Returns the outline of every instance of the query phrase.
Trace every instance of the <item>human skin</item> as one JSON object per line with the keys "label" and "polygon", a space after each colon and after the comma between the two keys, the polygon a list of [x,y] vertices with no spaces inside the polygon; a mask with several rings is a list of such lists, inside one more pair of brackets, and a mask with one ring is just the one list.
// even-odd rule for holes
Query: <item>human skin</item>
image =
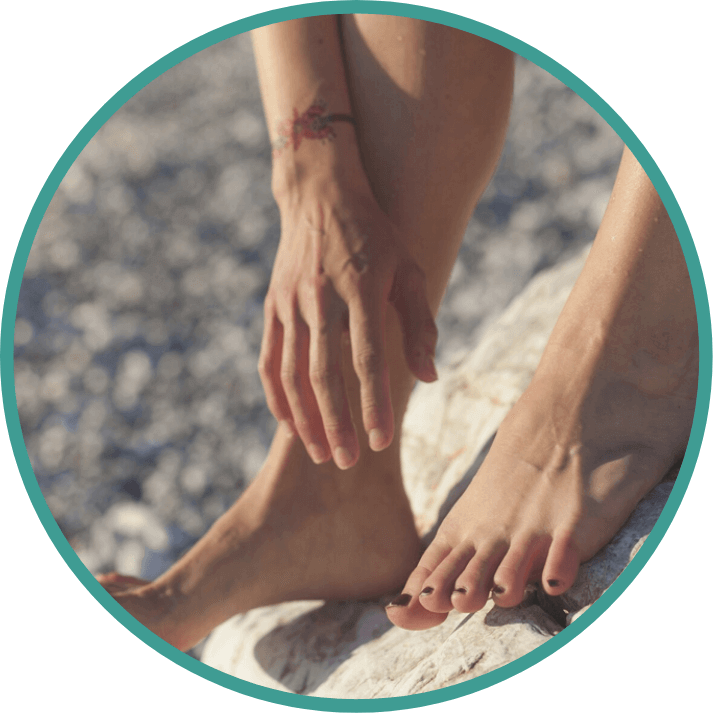
{"label": "human skin", "polygon": [[[457,30],[405,18],[374,16],[326,16],[288,22],[254,31],[253,39],[271,140],[278,142],[272,182],[282,221],[281,239],[266,306],[265,340],[260,366],[269,404],[280,423],[266,463],[242,497],[180,561],[153,583],[111,574],[99,579],[124,607],[150,629],[180,649],[189,648],[231,615],[258,606],[294,599],[367,598],[398,590],[422,551],[402,482],[399,456],[402,418],[416,377],[429,381],[435,376],[430,363],[436,339],[432,319],[441,300],[469,218],[496,165],[504,139],[512,91],[513,55],[503,48]],[[332,113],[353,114],[357,126],[335,121],[332,140],[302,140],[297,150],[286,149],[278,129],[298,111],[298,116],[318,101]]]}
{"label": "human skin", "polygon": [[547,595],[563,594],[574,582],[579,566],[610,540],[639,502],[685,454],[694,414],[698,381],[698,337],[695,305],[685,260],[671,221],[648,177],[628,149],[624,153],[611,199],[587,262],[557,322],[531,384],[501,425],[491,450],[469,487],[452,509],[399,595],[387,609],[392,622],[407,629],[422,629],[441,623],[451,609],[470,613],[483,607],[490,594],[497,605],[508,607],[521,603],[527,582],[540,581]]}
{"label": "human skin", "polygon": [[[658,196],[633,156],[625,151],[613,195],[587,263],[556,326],[532,383],[502,424],[487,459],[423,556],[401,480],[399,457],[401,422],[416,375],[429,382],[435,334],[432,324],[468,220],[495,167],[504,138],[512,88],[513,58],[505,49],[459,31],[406,18],[349,16],[300,19],[254,32],[254,42],[271,139],[277,143],[272,185],[282,218],[281,241],[266,304],[266,323],[260,369],[270,407],[281,422],[265,465],[242,497],[180,561],[153,584],[115,574],[99,578],[119,603],[154,632],[179,648],[189,648],[232,614],[289,599],[371,598],[407,585],[387,609],[395,625],[418,630],[441,623],[449,611],[476,612],[491,596],[501,607],[519,604],[528,581],[540,581],[548,594],[561,594],[571,586],[579,566],[611,538],[639,501],[684,453],[694,410],[698,367],[697,323],[691,287],[679,242]],[[333,121],[331,138],[280,139],[280,129],[313,106],[324,106],[328,114],[354,115],[355,123]]]}

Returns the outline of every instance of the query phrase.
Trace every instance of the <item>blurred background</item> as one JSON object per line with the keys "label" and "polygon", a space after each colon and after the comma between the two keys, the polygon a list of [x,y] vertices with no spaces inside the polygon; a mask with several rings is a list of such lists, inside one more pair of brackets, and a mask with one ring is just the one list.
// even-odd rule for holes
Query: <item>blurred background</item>
{"label": "blurred background", "polygon": [[[77,554],[92,572],[118,571],[147,578],[157,577],[223,513],[260,469],[276,426],[265,404],[257,370],[264,299],[279,238],[279,216],[270,191],[270,150],[249,37],[243,34],[207,49],[166,72],[123,106],[94,137],[71,168],[52,201],[34,241],[21,288],[15,334],[16,393],[22,427],[33,469],[52,513]],[[499,169],[471,220],[439,318],[439,365],[457,362],[535,273],[568,257],[593,239],[608,199],[623,146],[619,138],[592,109],[556,78],[519,58],[510,131]]]}

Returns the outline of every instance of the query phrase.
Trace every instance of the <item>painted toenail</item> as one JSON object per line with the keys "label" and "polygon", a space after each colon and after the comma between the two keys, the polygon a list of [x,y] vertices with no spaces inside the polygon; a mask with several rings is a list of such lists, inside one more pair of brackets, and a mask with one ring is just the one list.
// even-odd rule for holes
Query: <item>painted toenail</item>
{"label": "painted toenail", "polygon": [[456,593],[463,594],[467,594],[467,588],[465,587],[456,587],[454,591]]}
{"label": "painted toenail", "polygon": [[497,585],[492,588],[493,593],[498,594],[502,594],[505,592],[505,588],[499,585]]}
{"label": "painted toenail", "polygon": [[554,588],[558,588],[560,585],[560,581],[555,579],[549,579],[547,582],[550,587]]}
{"label": "painted toenail", "polygon": [[430,587],[426,587],[421,591],[420,596],[427,596],[433,593],[434,592],[434,588],[429,586]]}
{"label": "painted toenail", "polygon": [[397,597],[388,604],[387,607],[403,607],[407,605],[411,600],[411,595],[403,593]]}

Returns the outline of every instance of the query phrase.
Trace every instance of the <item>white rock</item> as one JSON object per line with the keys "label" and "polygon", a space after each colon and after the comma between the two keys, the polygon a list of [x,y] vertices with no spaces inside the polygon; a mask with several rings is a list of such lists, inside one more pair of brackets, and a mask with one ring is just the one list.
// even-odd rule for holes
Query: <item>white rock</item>
{"label": "white rock", "polygon": [[[565,598],[550,598],[535,586],[522,606],[508,610],[494,607],[491,600],[483,611],[468,616],[452,612],[443,625],[421,632],[408,632],[391,626],[383,609],[386,602],[297,602],[254,610],[225,622],[208,639],[201,658],[206,664],[249,682],[298,694],[342,698],[369,698],[408,695],[441,688],[477,677],[511,662],[552,638],[604,592],[630,561],[657,520],[672,486],[663,482],[641,504],[609,546],[581,568],[580,577]],[[536,277],[518,299],[484,333],[479,345],[455,367],[443,370],[436,385],[419,385],[414,394],[404,423],[403,458],[404,478],[421,534],[432,533],[477,470],[503,417],[530,382],[548,337],[585,261],[585,253]]]}

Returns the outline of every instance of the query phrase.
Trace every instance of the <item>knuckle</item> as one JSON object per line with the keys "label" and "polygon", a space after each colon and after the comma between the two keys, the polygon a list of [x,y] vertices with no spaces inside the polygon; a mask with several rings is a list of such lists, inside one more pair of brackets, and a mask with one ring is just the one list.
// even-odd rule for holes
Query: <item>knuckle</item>
{"label": "knuckle", "polygon": [[321,275],[311,279],[308,292],[308,297],[314,308],[313,315],[317,323],[317,328],[321,331],[326,328],[325,322],[329,321],[336,312],[337,308],[333,289],[328,280]]}
{"label": "knuckle", "polygon": [[340,374],[338,369],[334,366],[320,365],[310,371],[310,382],[315,389],[326,391],[332,391],[339,386],[340,380]]}
{"label": "knuckle", "polygon": [[350,299],[358,299],[362,300],[373,293],[378,281],[378,276],[372,268],[366,267],[363,270],[359,271],[352,267],[348,267],[345,271],[343,282],[343,289],[345,296]]}
{"label": "knuckle", "polygon": [[354,432],[350,422],[330,420],[323,419],[324,430],[328,440],[329,441],[336,444],[352,441],[356,435]]}
{"label": "knuckle", "polygon": [[321,298],[325,297],[329,290],[329,278],[323,273],[316,274],[312,274],[307,280],[307,285],[311,292]]}
{"label": "knuckle", "polygon": [[280,373],[280,377],[285,390],[289,390],[291,392],[299,392],[300,389],[301,379],[299,371],[293,367],[282,368]]}
{"label": "knuckle", "polygon": [[275,309],[275,297],[274,288],[270,287],[267,292],[264,299],[263,308],[265,314],[268,315],[273,313]]}
{"label": "knuckle", "polygon": [[273,415],[279,419],[283,414],[283,410],[279,407],[278,403],[270,394],[266,394],[266,401],[268,408]]}
{"label": "knuckle", "polygon": [[275,287],[272,294],[272,301],[277,307],[278,303],[282,309],[277,311],[283,311],[287,314],[291,314],[295,309],[297,302],[297,292],[294,286],[289,284],[282,284]]}
{"label": "knuckle", "polygon": [[375,349],[362,349],[354,353],[354,367],[358,374],[370,374],[375,373],[381,370],[382,364],[381,355]]}
{"label": "knuckle", "polygon": [[267,358],[263,356],[260,356],[257,367],[259,375],[263,383],[269,381],[271,376],[271,372]]}
{"label": "knuckle", "polygon": [[273,352],[270,348],[265,348],[263,347],[260,352],[258,360],[258,371],[261,376],[265,375],[269,375],[272,373],[275,362],[275,356]]}

